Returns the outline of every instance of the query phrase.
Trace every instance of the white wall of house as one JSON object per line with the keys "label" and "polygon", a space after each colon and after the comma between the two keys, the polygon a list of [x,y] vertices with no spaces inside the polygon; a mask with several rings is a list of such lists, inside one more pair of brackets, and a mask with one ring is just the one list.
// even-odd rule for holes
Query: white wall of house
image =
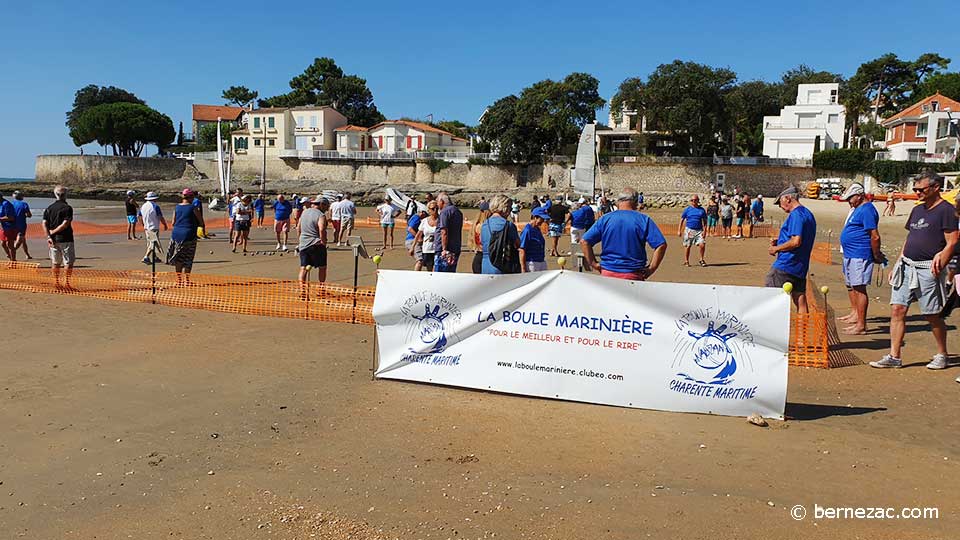
{"label": "white wall of house", "polygon": [[302,151],[331,150],[336,149],[335,129],[347,124],[346,118],[334,109],[327,107],[302,107],[289,110],[295,125],[295,149]]}
{"label": "white wall of house", "polygon": [[826,83],[822,84],[799,84],[796,105],[784,107],[778,116],[768,116],[763,118],[764,130],[764,154],[773,158],[788,158],[811,159],[818,136],[820,140],[820,150],[839,148],[842,144],[845,126],[845,109],[838,101],[839,83]]}

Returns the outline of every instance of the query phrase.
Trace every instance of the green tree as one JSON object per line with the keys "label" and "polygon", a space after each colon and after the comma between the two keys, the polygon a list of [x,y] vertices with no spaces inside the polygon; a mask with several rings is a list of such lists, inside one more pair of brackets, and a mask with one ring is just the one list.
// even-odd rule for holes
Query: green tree
{"label": "green tree", "polygon": [[939,73],[948,67],[950,60],[935,53],[924,53],[911,63],[911,67],[914,77],[911,89],[911,97],[913,101],[917,100],[915,95],[925,80],[931,76]]}
{"label": "green tree", "polygon": [[252,91],[244,86],[232,86],[222,92],[222,98],[227,100],[228,104],[233,104],[239,107],[241,107],[251,102],[258,97],[258,91]]}
{"label": "green tree", "polygon": [[[729,129],[729,135],[728,142],[730,155],[761,155],[763,146],[763,117],[777,114],[780,109],[782,87],[777,84],[773,84],[762,81],[750,81],[739,84],[723,97]],[[758,125],[760,134],[759,141],[755,136]]]}
{"label": "green tree", "polygon": [[451,133],[456,136],[465,139],[469,139],[471,135],[475,132],[474,128],[458,120],[441,120],[435,124],[435,127]]}
{"label": "green tree", "polygon": [[736,78],[735,72],[725,68],[717,68],[695,63],[676,60],[670,64],[661,64],[648,78],[645,94],[648,98],[647,118],[648,129],[673,132],[676,147],[681,153],[704,156],[717,151],[723,152],[715,134],[726,132],[728,123],[724,101],[725,95],[733,89]]}
{"label": "green tree", "polygon": [[960,101],[960,73],[954,72],[950,73],[940,73],[934,74],[928,77],[921,83],[912,97],[917,101],[938,93],[955,100]]}
{"label": "green tree", "polygon": [[98,105],[88,108],[76,119],[75,128],[71,130],[71,135],[79,145],[95,142],[103,146],[111,146],[114,155],[139,157],[147,144],[154,144],[161,150],[170,146],[176,136],[171,118],[143,104],[119,102]]}
{"label": "green tree", "polygon": [[182,146],[184,142],[183,122],[181,121],[179,124],[177,133],[176,142],[177,146]]}
{"label": "green tree", "polygon": [[641,117],[646,108],[645,85],[642,79],[638,77],[632,77],[624,80],[619,86],[617,91],[611,99],[610,104],[610,110],[616,121],[620,123],[623,109],[637,111]]}
{"label": "green tree", "polygon": [[[216,123],[212,123],[201,126],[196,135],[198,144],[202,146],[211,146],[216,147],[217,139],[216,135],[217,129]],[[228,122],[223,122],[220,127],[221,129],[221,138],[224,140],[229,140],[230,135],[235,128]]]}
{"label": "green tree", "polygon": [[259,100],[259,107],[332,106],[345,116],[352,125],[371,126],[385,119],[377,109],[371,92],[367,86],[366,80],[354,75],[346,75],[332,58],[318,58],[300,74],[289,81],[291,92]]}
{"label": "green tree", "polygon": [[526,163],[538,161],[546,154],[559,153],[565,145],[576,142],[584,125],[595,120],[597,110],[605,103],[599,94],[597,80],[587,73],[572,73],[561,81],[542,80],[524,89],[519,96],[511,95],[500,99],[487,109],[476,131],[480,137],[497,148],[503,161]]}
{"label": "green tree", "polygon": [[113,86],[102,87],[90,84],[76,91],[72,109],[66,113],[66,125],[69,129],[71,137],[76,147],[86,143],[80,143],[78,138],[74,136],[79,117],[88,109],[103,104],[123,102],[124,103],[132,103],[144,105],[146,103],[130,92]]}
{"label": "green tree", "polygon": [[850,80],[850,91],[863,95],[868,100],[875,111],[874,117],[875,121],[882,115],[896,111],[904,106],[916,80],[913,63],[901,60],[894,53],[889,53],[880,57],[862,64]]}

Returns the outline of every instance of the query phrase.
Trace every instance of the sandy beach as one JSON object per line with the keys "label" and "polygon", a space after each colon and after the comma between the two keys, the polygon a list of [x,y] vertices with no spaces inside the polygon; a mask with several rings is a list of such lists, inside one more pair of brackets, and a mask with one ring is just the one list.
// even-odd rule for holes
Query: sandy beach
{"label": "sandy beach", "polygon": [[[0,441],[0,528],[12,538],[112,539],[501,538],[677,538],[950,539],[960,525],[960,453],[956,444],[960,421],[956,364],[941,373],[925,370],[934,345],[924,320],[908,318],[904,369],[879,371],[863,365],[827,370],[790,367],[786,420],[761,429],[739,418],[627,409],[371,379],[372,327],[247,316],[2,290],[0,296],[10,331],[0,363],[0,425],[6,435]],[[664,230],[671,247],[655,281],[759,285],[770,264],[766,239],[708,240],[707,268],[682,267],[682,248],[674,230]],[[230,253],[224,230],[199,244],[196,273],[296,278],[297,256],[245,256]],[[115,269],[142,268],[143,242],[105,235],[78,238],[80,267]],[[794,507],[937,507],[938,520],[793,519],[789,511]],[[865,362],[881,357],[888,344],[889,287],[870,287],[869,334],[844,338],[843,347]],[[122,201],[74,201],[79,221],[123,223]],[[810,269],[818,284],[830,286],[829,301],[841,314],[849,307],[838,267],[815,263]],[[882,218],[880,230],[888,257],[895,257],[905,237],[903,225],[911,205],[900,203],[896,218]],[[820,230],[840,230],[849,207],[840,202],[803,200],[816,216]],[[353,275],[352,254],[343,249],[331,251],[327,281],[350,283]],[[269,211],[264,230],[251,231],[252,250],[274,249]],[[382,268],[413,268],[402,248],[385,251]],[[376,268],[364,259],[359,271],[360,285],[375,285]],[[379,248],[379,230],[360,229],[368,248]],[[948,344],[954,352],[960,344],[954,319],[948,321]],[[657,221],[676,223],[680,209],[651,213]],[[38,230],[29,243],[34,257],[46,255]],[[782,220],[782,212],[767,201],[767,216]],[[34,215],[42,215],[43,201],[35,201]]]}

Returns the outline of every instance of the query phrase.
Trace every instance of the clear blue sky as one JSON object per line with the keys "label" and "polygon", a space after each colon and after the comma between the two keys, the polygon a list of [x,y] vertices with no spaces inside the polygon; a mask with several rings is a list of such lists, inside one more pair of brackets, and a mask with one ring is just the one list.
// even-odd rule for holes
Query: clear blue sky
{"label": "clear blue sky", "polygon": [[0,10],[0,89],[5,111],[0,137],[0,177],[33,177],[35,155],[45,153],[76,153],[63,124],[75,91],[88,83],[125,87],[188,129],[192,103],[219,104],[222,89],[237,83],[271,96],[287,90],[287,82],[320,55],[334,58],[345,71],[366,78],[380,110],[388,117],[434,115],[435,119],[457,119],[472,124],[493,100],[545,78],[560,78],[572,71],[587,71],[599,79],[602,94],[607,100],[625,77],[647,75],[659,64],[681,59],[732,68],[742,80],[758,79],[775,80],[784,71],[801,63],[850,76],[862,62],[890,51],[910,60],[923,52],[937,52],[954,60],[951,71],[960,70],[960,46],[955,38],[929,33],[936,20],[904,26],[897,23],[903,15],[922,22],[922,13],[942,13],[944,2],[877,0],[864,7],[855,2],[819,1],[793,2],[604,2],[571,1],[536,2],[500,1],[443,3],[397,2],[187,2],[125,3],[92,1],[68,2],[39,0],[35,2],[7,2]]}

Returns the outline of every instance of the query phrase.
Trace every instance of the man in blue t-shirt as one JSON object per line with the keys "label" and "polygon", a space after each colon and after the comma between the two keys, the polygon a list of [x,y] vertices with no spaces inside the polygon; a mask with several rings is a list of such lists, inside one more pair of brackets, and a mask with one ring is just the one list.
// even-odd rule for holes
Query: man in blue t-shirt
{"label": "man in blue t-shirt", "polygon": [[689,267],[690,265],[689,259],[690,255],[691,247],[696,244],[699,248],[699,265],[703,267],[707,266],[704,258],[705,254],[704,224],[707,216],[706,211],[700,204],[700,200],[698,195],[693,195],[690,200],[690,205],[683,210],[678,228],[678,236],[682,237],[682,242],[685,249],[684,254],[684,266]]}
{"label": "man in blue t-shirt", "polygon": [[419,230],[422,219],[427,216],[426,209],[422,211],[416,211],[407,218],[407,224],[405,240],[405,249],[414,259],[416,265],[422,266],[422,244],[415,244],[415,239]]}
{"label": "man in blue t-shirt", "polygon": [[[652,219],[638,211],[637,191],[632,188],[626,187],[620,193],[616,202],[618,211],[605,214],[584,234],[580,244],[589,267],[600,271],[602,275],[615,278],[642,281],[648,279],[659,267],[667,248],[666,240]],[[601,262],[597,262],[592,247],[598,243],[602,243]],[[652,259],[648,262],[645,248],[648,243],[654,250]]]}
{"label": "man in blue t-shirt", "polygon": [[18,191],[14,191],[12,204],[14,208],[15,218],[15,224],[17,232],[17,238],[14,246],[14,250],[19,250],[22,246],[27,259],[33,259],[30,255],[26,238],[28,219],[32,217],[32,213],[28,203],[24,199],[23,195]]}
{"label": "man in blue t-shirt", "polygon": [[776,259],[765,279],[765,286],[781,288],[787,282],[792,284],[792,299],[799,313],[807,313],[807,304],[805,296],[806,286],[806,276],[809,270],[810,256],[815,241],[816,229],[816,222],[812,213],[799,203],[799,192],[796,187],[789,187],[778,195],[776,202],[788,215],[780,229],[779,238],[771,240],[771,245],[767,252]]}
{"label": "man in blue t-shirt", "polygon": [[850,324],[843,332],[847,334],[866,334],[865,320],[869,299],[866,289],[872,280],[874,263],[881,262],[881,241],[878,229],[879,214],[873,204],[867,201],[863,186],[855,182],[845,192],[840,199],[848,202],[852,210],[840,235],[840,243],[843,255],[842,272],[851,304],[851,314],[837,319]]}
{"label": "man in blue t-shirt", "polygon": [[257,227],[262,229],[263,223],[266,201],[263,193],[260,193],[254,201],[253,206],[256,214],[257,220]]}
{"label": "man in blue t-shirt", "polygon": [[293,203],[287,200],[283,194],[278,194],[274,204],[275,218],[275,231],[277,242],[276,251],[286,251],[288,238],[290,229],[290,220],[293,209]]}
{"label": "man in blue t-shirt", "polygon": [[754,226],[764,221],[763,215],[764,213],[764,206],[762,194],[758,194],[756,198],[753,202],[750,209],[751,223]]}
{"label": "man in blue t-shirt", "polygon": [[16,219],[14,205],[0,194],[0,244],[8,258],[12,261],[16,261],[16,251],[14,247],[18,233],[16,226]]}
{"label": "man in blue t-shirt", "polygon": [[576,207],[570,214],[566,221],[570,224],[571,245],[578,244],[584,233],[592,226],[595,221],[595,215],[590,205],[586,203],[586,199],[581,197],[578,201]]}

